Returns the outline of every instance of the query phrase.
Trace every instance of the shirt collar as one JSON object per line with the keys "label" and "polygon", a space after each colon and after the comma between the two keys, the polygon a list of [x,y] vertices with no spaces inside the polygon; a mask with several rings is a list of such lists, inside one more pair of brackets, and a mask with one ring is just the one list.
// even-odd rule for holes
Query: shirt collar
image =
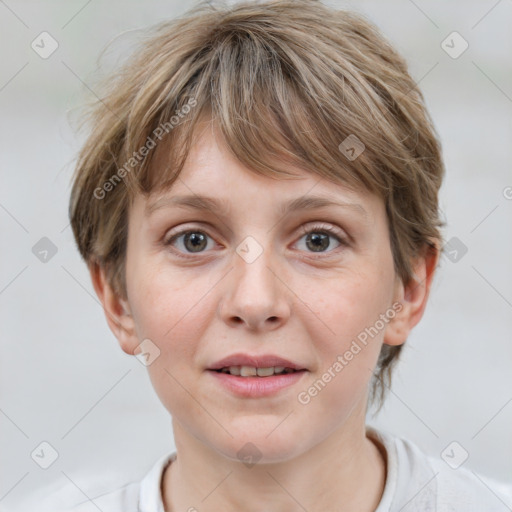
{"label": "shirt collar", "polygon": [[176,460],[176,451],[166,454],[159,458],[143,479],[140,485],[139,506],[138,510],[141,512],[165,512],[163,504],[163,501],[161,489],[161,481],[166,467],[172,462]]}

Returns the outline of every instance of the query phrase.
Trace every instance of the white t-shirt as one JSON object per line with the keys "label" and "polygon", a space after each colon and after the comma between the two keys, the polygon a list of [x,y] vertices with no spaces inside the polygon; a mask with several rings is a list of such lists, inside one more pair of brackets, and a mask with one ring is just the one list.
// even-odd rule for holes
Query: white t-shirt
{"label": "white t-shirt", "polygon": [[[454,470],[460,461],[460,449],[455,445],[447,450],[445,456],[449,461],[451,466],[441,458],[430,457],[424,453],[412,442],[395,436],[383,430],[366,425],[368,435],[378,439],[385,448],[387,457],[387,476],[384,491],[380,502],[375,512],[512,512],[512,484],[505,484],[479,475],[461,465]],[[94,498],[94,503],[86,501],[65,512],[155,512],[164,512],[160,486],[164,468],[176,458],[176,451],[161,457],[140,482],[132,482],[121,488],[98,497]]]}

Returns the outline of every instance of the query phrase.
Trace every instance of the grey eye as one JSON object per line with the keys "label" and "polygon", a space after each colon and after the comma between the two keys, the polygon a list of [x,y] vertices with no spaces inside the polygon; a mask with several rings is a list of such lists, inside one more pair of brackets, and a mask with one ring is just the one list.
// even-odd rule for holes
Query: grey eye
{"label": "grey eye", "polygon": [[311,233],[306,236],[306,245],[310,248],[315,252],[319,252],[324,250],[328,248],[330,244],[329,235],[322,233]]}
{"label": "grey eye", "polygon": [[[170,238],[166,243],[166,245],[182,245],[182,247],[177,247],[181,252],[190,253],[195,253],[202,252],[207,246],[209,236],[204,232],[197,230],[189,230],[178,233]],[[176,243],[180,241],[180,244]]]}
{"label": "grey eye", "polygon": [[313,228],[306,232],[300,240],[305,240],[306,251],[319,253],[326,252],[332,252],[326,250],[332,247],[332,240],[336,241],[332,249],[336,248],[343,244],[343,240],[336,234],[331,232],[325,228]]}
{"label": "grey eye", "polygon": [[191,252],[198,252],[202,250],[207,245],[206,240],[206,235],[200,232],[190,232],[184,235],[184,244],[186,248],[191,250]]}

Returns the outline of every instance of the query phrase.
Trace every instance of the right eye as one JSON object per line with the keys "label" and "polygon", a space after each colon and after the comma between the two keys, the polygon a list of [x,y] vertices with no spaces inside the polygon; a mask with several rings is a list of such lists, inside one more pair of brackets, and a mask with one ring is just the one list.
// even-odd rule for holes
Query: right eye
{"label": "right eye", "polygon": [[172,246],[174,247],[182,245],[183,249],[179,248],[178,253],[191,254],[199,253],[204,251],[208,244],[208,239],[213,240],[208,234],[203,231],[196,229],[186,229],[188,230],[183,230],[173,235],[164,242],[164,246]]}

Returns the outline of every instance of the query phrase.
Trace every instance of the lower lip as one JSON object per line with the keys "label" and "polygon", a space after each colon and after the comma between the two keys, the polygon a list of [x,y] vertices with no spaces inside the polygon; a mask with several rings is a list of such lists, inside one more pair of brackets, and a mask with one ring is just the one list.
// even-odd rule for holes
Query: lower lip
{"label": "lower lip", "polygon": [[266,377],[242,377],[216,371],[208,370],[213,376],[223,387],[237,395],[248,398],[256,398],[270,396],[298,382],[305,374],[306,370],[298,371],[286,374],[277,375]]}

